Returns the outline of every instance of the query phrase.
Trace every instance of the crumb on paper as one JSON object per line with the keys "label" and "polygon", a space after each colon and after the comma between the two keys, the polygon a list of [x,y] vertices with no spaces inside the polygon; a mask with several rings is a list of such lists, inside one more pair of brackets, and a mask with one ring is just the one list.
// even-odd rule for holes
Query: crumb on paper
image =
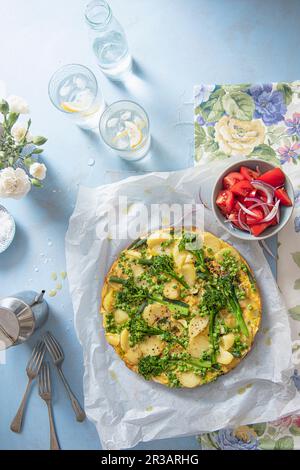
{"label": "crumb on paper", "polygon": [[68,274],[64,271],[62,271],[61,273],[61,277],[64,281],[66,279],[67,275]]}
{"label": "crumb on paper", "polygon": [[254,384],[250,383],[244,386],[239,388],[237,392],[237,393],[241,395],[242,394],[246,392],[248,388],[249,390],[253,385]]}
{"label": "crumb on paper", "polygon": [[262,330],[263,334],[267,334],[269,330],[269,328],[264,327]]}
{"label": "crumb on paper", "polygon": [[149,412],[153,411],[153,406],[148,406],[146,409],[147,412]]}
{"label": "crumb on paper", "polygon": [[113,370],[109,371],[110,375],[113,380],[117,380],[118,378],[116,373],[114,372],[116,371],[111,371]]}
{"label": "crumb on paper", "polygon": [[51,290],[50,290],[48,294],[50,298],[51,297],[55,297],[57,293],[57,291],[53,289]]}
{"label": "crumb on paper", "polygon": [[61,290],[62,289],[62,285],[60,282],[56,284],[56,288],[57,290]]}
{"label": "crumb on paper", "polygon": [[56,272],[52,272],[51,275],[51,279],[55,281],[57,280],[57,276]]}

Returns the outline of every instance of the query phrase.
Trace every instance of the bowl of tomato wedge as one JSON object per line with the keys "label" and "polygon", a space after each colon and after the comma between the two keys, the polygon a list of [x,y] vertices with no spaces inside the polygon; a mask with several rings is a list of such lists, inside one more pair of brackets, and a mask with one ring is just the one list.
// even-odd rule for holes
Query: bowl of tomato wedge
{"label": "bowl of tomato wedge", "polygon": [[258,159],[249,159],[237,162],[228,167],[218,178],[213,189],[212,198],[212,206],[215,216],[224,229],[236,237],[246,240],[262,240],[277,234],[286,224],[290,218],[294,207],[294,194],[291,182],[287,175],[278,167],[268,162]]}

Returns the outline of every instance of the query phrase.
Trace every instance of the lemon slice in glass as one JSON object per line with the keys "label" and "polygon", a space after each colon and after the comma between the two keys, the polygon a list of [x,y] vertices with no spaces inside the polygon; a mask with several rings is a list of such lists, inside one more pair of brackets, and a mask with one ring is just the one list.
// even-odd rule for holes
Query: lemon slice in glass
{"label": "lemon slice in glass", "polygon": [[83,107],[72,102],[65,101],[60,104],[60,105],[63,110],[70,113],[73,113],[82,111]]}
{"label": "lemon slice in glass", "polygon": [[136,147],[142,142],[143,136],[142,132],[136,124],[130,121],[125,121],[125,125],[128,135],[131,149]]}

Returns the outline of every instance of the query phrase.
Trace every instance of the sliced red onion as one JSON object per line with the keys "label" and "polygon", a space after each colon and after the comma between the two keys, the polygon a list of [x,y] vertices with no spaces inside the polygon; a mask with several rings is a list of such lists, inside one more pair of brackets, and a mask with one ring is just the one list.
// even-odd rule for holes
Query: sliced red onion
{"label": "sliced red onion", "polygon": [[[276,214],[276,220],[279,225],[280,217],[280,210],[278,206],[278,210]],[[277,203],[277,201],[279,201],[276,197],[275,199],[275,203]]]}
{"label": "sliced red onion", "polygon": [[250,232],[250,230],[249,226],[242,221],[241,217],[242,209],[240,209],[238,213],[238,222],[241,227],[246,231]]}
{"label": "sliced red onion", "polygon": [[272,220],[276,215],[277,214],[280,202],[280,200],[277,200],[275,204],[270,212],[260,223],[268,222]]}
{"label": "sliced red onion", "polygon": [[246,202],[250,201],[248,202],[254,202],[263,204],[267,204],[267,203],[262,201],[261,199],[254,197],[245,197],[244,201],[245,200]]}
{"label": "sliced red onion", "polygon": [[264,213],[264,216],[267,216],[269,214],[270,210],[268,209],[268,205],[267,203],[263,203],[260,201],[259,203],[255,204],[248,208],[251,210],[257,207],[261,207]]}
{"label": "sliced red onion", "polygon": [[262,191],[266,194],[267,198],[267,202],[270,203],[273,201],[274,195],[274,188],[270,185],[261,181],[258,180],[254,180],[250,182],[253,187]]}
{"label": "sliced red onion", "polygon": [[265,216],[270,212],[268,208],[269,204],[270,206],[271,204],[266,203],[257,198],[252,198],[253,197],[249,198],[245,198],[245,201],[248,202],[254,202],[258,203],[248,208],[251,210],[255,207],[261,206],[264,212]]}
{"label": "sliced red onion", "polygon": [[260,175],[261,175],[261,172],[259,167],[257,164],[256,168],[256,172]]}
{"label": "sliced red onion", "polygon": [[256,213],[255,213],[249,209],[245,207],[242,203],[238,202],[239,205],[242,210],[247,214],[255,218],[259,218]]}

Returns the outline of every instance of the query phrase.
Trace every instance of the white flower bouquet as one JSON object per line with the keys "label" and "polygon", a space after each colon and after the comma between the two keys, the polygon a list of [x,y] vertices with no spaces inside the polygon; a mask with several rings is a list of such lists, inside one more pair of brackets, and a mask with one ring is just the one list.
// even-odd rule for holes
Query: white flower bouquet
{"label": "white flower bouquet", "polygon": [[48,140],[42,136],[32,136],[30,132],[31,119],[22,124],[17,124],[20,114],[29,114],[29,109],[28,105],[24,99],[17,96],[11,95],[6,100],[0,99],[0,198],[10,198],[19,199],[25,196],[30,190],[33,185],[37,187],[42,187],[41,181],[45,179],[47,169],[45,165],[37,161],[38,157],[44,150],[40,147]]}

